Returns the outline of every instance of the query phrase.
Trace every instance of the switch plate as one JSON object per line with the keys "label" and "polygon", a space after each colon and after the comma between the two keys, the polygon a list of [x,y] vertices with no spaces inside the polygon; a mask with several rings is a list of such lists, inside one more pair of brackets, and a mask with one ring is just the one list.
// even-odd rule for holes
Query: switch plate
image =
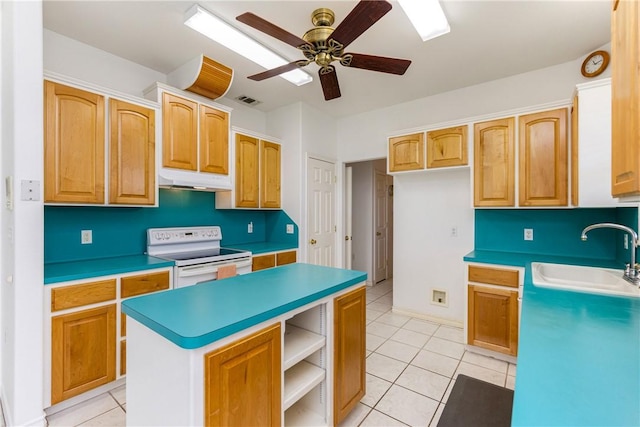
{"label": "switch plate", "polygon": [[292,224],[286,224],[286,233],[289,234],[293,234],[294,232],[294,225]]}
{"label": "switch plate", "polygon": [[21,180],[21,201],[36,201],[40,200],[40,181],[30,180]]}
{"label": "switch plate", "polygon": [[249,234],[253,233],[253,222],[251,222],[248,224],[247,231]]}
{"label": "switch plate", "polygon": [[92,244],[92,230],[82,230],[81,233],[81,244]]}
{"label": "switch plate", "polygon": [[524,231],[524,240],[527,241],[532,241],[534,240],[533,235],[533,229],[529,228],[525,228]]}
{"label": "switch plate", "polygon": [[624,248],[626,251],[629,247],[629,235],[625,233],[624,236]]}
{"label": "switch plate", "polygon": [[457,237],[458,235],[458,231],[457,226],[453,226],[451,229],[450,234],[451,237]]}

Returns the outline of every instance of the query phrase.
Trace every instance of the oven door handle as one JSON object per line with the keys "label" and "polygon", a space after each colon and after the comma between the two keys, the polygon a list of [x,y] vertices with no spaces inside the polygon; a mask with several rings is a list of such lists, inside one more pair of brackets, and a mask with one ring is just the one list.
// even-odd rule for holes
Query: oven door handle
{"label": "oven door handle", "polygon": [[190,277],[195,276],[212,273],[216,273],[219,266],[212,266],[214,267],[200,268],[201,267],[196,268],[192,268],[186,267],[179,269],[178,273],[178,277]]}

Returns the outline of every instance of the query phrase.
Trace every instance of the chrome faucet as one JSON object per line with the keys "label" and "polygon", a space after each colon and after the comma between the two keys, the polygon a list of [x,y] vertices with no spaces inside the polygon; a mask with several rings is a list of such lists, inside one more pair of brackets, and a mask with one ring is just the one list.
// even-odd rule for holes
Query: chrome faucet
{"label": "chrome faucet", "polygon": [[624,231],[630,234],[631,238],[631,258],[630,263],[626,265],[625,271],[623,275],[623,278],[633,284],[640,286],[640,266],[636,262],[636,249],[639,245],[638,234],[632,229],[626,226],[614,223],[596,223],[598,224],[593,224],[583,229],[581,236],[582,241],[586,241],[587,237],[586,233],[593,229],[602,228],[611,228]]}

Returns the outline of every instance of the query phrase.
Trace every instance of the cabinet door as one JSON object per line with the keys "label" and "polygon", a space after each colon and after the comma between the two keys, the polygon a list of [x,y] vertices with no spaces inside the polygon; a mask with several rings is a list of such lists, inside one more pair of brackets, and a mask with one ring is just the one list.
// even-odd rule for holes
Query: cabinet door
{"label": "cabinet door", "polygon": [[468,285],[468,344],[511,355],[516,356],[518,343],[518,291],[514,290]]}
{"label": "cabinet door", "polygon": [[238,341],[209,353],[204,356],[205,370],[205,426],[281,426],[281,328],[279,323]]}
{"label": "cabinet door", "polygon": [[334,414],[333,425],[338,425],[357,404],[365,394],[365,376],[366,298],[365,288],[361,287],[345,295],[339,297],[334,300],[334,375],[333,383],[334,391]]}
{"label": "cabinet door", "polygon": [[614,2],[611,25],[612,34],[611,38],[612,60],[612,115],[612,195],[616,196],[640,194],[640,76],[638,71],[640,66],[640,5],[638,1],[622,0]]}
{"label": "cabinet door", "polygon": [[229,161],[229,117],[228,113],[200,104],[200,171],[226,175],[229,173],[228,167]]}
{"label": "cabinet door", "polygon": [[418,133],[409,135],[389,138],[389,171],[393,172],[415,170],[419,170],[424,169],[425,162],[424,149],[424,133]]}
{"label": "cabinet door", "polygon": [[474,206],[515,206],[515,159],[514,118],[506,118],[474,124]]}
{"label": "cabinet door", "polygon": [[280,145],[266,141],[261,141],[260,165],[261,173],[260,186],[261,190],[260,199],[260,207],[265,208],[280,208],[281,204],[281,158]]}
{"label": "cabinet door", "polygon": [[155,201],[155,110],[115,99],[110,99],[110,142],[109,146],[110,156],[109,204],[126,204],[153,205]]}
{"label": "cabinet door", "polygon": [[163,166],[167,167],[194,171],[197,170],[197,103],[168,93],[163,93],[163,133],[162,150]]}
{"label": "cabinet door", "polygon": [[298,262],[297,261],[297,251],[293,251],[281,252],[276,254],[276,263],[278,266],[283,265],[289,264]]}
{"label": "cabinet door", "polygon": [[519,206],[567,206],[567,189],[568,185],[567,170],[567,108],[519,116]]}
{"label": "cabinet door", "polygon": [[236,207],[259,208],[258,199],[259,195],[258,188],[259,177],[258,173],[259,163],[258,165],[259,150],[258,139],[237,133],[235,137],[236,176],[235,189],[236,203]]}
{"label": "cabinet door", "polygon": [[436,130],[427,132],[427,168],[435,168],[467,165],[467,126],[460,126],[452,128]]}
{"label": "cabinet door", "polygon": [[105,306],[53,317],[52,322],[52,358],[51,403],[54,404],[115,380],[116,372],[116,304]]}
{"label": "cabinet door", "polygon": [[62,202],[100,204],[104,203],[105,127],[104,97],[93,93],[52,82],[44,81],[45,92],[44,137],[44,202]]}

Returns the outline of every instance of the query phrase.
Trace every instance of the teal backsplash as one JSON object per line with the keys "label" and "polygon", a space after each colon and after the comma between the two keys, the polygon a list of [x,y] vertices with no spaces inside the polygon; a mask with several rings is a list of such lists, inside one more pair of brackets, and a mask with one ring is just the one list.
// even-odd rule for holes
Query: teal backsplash
{"label": "teal backsplash", "polygon": [[[297,246],[298,238],[298,228],[286,213],[280,210],[275,211],[215,210],[215,193],[194,191],[159,189],[159,208],[119,207],[44,206],[44,237],[45,263],[59,262],[139,254],[145,253],[146,247],[146,232],[147,228],[220,225],[223,235],[222,245],[227,247],[247,243],[254,243],[266,241],[291,244]],[[80,230],[93,230],[93,243],[89,245],[81,245],[80,240]],[[294,234],[286,234],[286,224],[294,224]],[[253,233],[247,233],[248,222],[253,222]]]}
{"label": "teal backsplash", "polygon": [[[623,224],[638,229],[638,207],[629,208],[547,209],[475,209],[475,249],[497,251],[544,254],[603,259],[616,259],[628,262],[628,252],[623,249],[622,244],[623,232],[611,229],[600,229],[589,232],[587,242],[580,239],[583,228],[593,223],[610,222]],[[534,241],[524,241],[523,234],[525,228],[533,228]]]}

